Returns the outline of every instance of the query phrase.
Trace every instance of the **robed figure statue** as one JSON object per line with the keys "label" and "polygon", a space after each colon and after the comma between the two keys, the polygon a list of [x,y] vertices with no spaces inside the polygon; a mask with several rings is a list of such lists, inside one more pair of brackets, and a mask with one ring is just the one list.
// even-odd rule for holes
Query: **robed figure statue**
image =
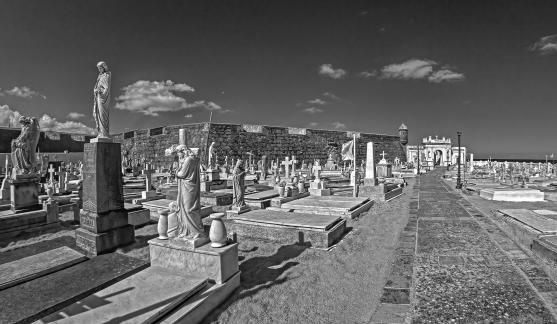
{"label": "robed figure statue", "polygon": [[11,142],[11,156],[14,169],[13,178],[17,175],[33,175],[38,171],[37,160],[35,152],[39,140],[40,132],[38,119],[34,117],[26,117],[22,116],[18,119],[21,126],[21,132],[19,136]]}
{"label": "robed figure statue", "polygon": [[240,208],[246,205],[244,200],[245,184],[245,170],[243,166],[243,160],[239,158],[232,173],[233,177],[233,200],[232,207]]}
{"label": "robed figure statue", "polygon": [[176,148],[179,159],[179,166],[176,175],[178,182],[178,191],[177,202],[179,210],[178,219],[178,226],[177,233],[179,238],[192,239],[200,238],[206,236],[202,223],[200,209],[201,209],[200,196],[200,159],[184,145],[180,145]]}
{"label": "robed figure statue", "polygon": [[110,92],[111,74],[106,63],[101,61],[97,65],[99,73],[97,79],[94,89],[94,104],[93,115],[95,120],[99,138],[109,138],[109,112]]}

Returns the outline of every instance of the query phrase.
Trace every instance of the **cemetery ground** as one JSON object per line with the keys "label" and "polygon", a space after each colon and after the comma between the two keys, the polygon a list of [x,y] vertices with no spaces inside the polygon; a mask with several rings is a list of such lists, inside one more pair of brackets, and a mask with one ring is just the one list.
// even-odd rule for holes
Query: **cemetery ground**
{"label": "cemetery ground", "polygon": [[[349,232],[328,251],[297,245],[279,245],[275,243],[243,239],[239,239],[239,265],[241,272],[241,286],[228,300],[205,319],[205,323],[369,323],[380,300],[387,273],[391,270],[392,257],[397,246],[399,234],[407,221],[413,179],[409,185],[402,196],[389,202],[376,202],[370,210],[348,224]],[[74,231],[79,226],[71,221],[73,215],[62,214],[60,227],[0,241],[0,264],[62,246],[76,249]],[[158,235],[155,223],[136,228],[136,241],[131,245],[121,248],[115,252],[149,261],[149,248],[147,241]],[[211,220],[207,218],[203,220],[207,230]]]}
{"label": "cemetery ground", "polygon": [[[370,210],[348,223],[349,232],[328,251],[297,245],[285,245],[243,238],[239,240],[239,265],[241,272],[241,286],[202,323],[407,323],[557,323],[557,289],[555,271],[542,262],[526,247],[520,246],[516,237],[507,231],[493,211],[505,208],[516,208],[557,210],[557,204],[553,202],[501,202],[485,200],[476,195],[454,190],[454,182],[441,179],[443,171],[439,169],[415,179],[411,179],[402,196],[388,202],[376,202]],[[77,227],[70,214],[63,214],[60,227],[0,241],[0,264],[62,246],[76,249],[74,231]],[[155,223],[136,228],[136,242],[115,252],[149,261],[148,240],[157,236]],[[210,221],[207,217],[203,222],[208,228]]]}

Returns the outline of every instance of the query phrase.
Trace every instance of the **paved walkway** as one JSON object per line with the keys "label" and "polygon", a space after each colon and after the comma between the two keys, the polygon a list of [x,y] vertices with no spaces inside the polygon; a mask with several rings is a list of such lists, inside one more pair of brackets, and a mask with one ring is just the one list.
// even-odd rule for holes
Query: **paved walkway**
{"label": "paved walkway", "polygon": [[[400,237],[401,253],[397,258],[407,261],[393,266],[392,278],[409,264],[413,273],[409,289],[395,280],[387,280],[381,304],[371,323],[392,322],[404,322],[401,311],[406,310],[406,321],[409,317],[413,323],[475,323],[509,322],[516,323],[557,323],[554,303],[557,299],[557,286],[535,262],[486,216],[441,180],[442,169],[420,177],[410,209],[410,221]],[[410,246],[415,247],[412,255],[402,252]]]}

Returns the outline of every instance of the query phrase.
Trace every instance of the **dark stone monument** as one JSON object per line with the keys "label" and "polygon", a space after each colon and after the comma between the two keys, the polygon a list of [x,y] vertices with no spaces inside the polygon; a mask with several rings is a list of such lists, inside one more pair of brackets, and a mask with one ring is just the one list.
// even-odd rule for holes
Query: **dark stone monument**
{"label": "dark stone monument", "polygon": [[120,246],[134,242],[134,227],[128,223],[128,215],[124,206],[122,177],[120,173],[121,159],[120,144],[101,140],[97,142],[88,143],[84,145],[83,190],[83,209],[80,214],[80,227],[76,231],[76,245],[91,255],[95,255],[111,251]]}

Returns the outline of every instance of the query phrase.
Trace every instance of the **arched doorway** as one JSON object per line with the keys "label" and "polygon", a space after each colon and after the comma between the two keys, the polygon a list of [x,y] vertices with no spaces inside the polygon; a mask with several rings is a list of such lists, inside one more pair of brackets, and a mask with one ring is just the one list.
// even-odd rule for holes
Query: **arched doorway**
{"label": "arched doorway", "polygon": [[436,150],[434,153],[434,166],[438,166],[442,165],[443,161],[443,154],[441,150]]}

